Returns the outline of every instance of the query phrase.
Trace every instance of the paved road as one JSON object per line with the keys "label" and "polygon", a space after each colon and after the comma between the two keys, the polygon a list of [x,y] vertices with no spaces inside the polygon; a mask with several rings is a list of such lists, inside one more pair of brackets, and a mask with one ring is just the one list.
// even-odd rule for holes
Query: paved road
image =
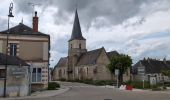
{"label": "paved road", "polygon": [[141,91],[125,91],[115,90],[107,88],[104,88],[92,86],[87,85],[78,83],[63,83],[62,82],[63,86],[70,87],[70,90],[62,94],[51,97],[45,98],[27,99],[25,100],[103,100],[107,99],[116,100],[170,100],[170,92],[163,93],[159,92]]}

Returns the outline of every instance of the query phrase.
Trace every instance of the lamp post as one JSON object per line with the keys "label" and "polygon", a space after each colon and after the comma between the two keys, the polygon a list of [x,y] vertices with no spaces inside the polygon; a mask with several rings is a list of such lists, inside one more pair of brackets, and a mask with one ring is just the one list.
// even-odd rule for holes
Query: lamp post
{"label": "lamp post", "polygon": [[9,9],[8,22],[8,29],[7,34],[7,38],[6,42],[7,40],[6,45],[6,59],[5,70],[5,74],[4,87],[4,97],[6,97],[6,90],[7,84],[6,86],[7,80],[7,69],[8,61],[7,57],[8,53],[8,39],[9,35],[8,37],[9,33],[9,23],[10,17],[14,17],[12,14],[13,7],[13,3],[10,3]]}

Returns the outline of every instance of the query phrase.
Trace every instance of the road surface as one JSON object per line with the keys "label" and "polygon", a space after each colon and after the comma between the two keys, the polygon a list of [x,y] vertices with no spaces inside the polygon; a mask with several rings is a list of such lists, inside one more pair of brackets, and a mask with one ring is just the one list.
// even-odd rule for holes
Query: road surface
{"label": "road surface", "polygon": [[69,87],[70,89],[70,90],[66,92],[55,96],[43,98],[38,98],[32,99],[34,98],[28,99],[19,99],[22,100],[170,100],[170,92],[161,92],[143,91],[129,91],[117,90],[106,88],[104,88],[93,86],[88,85],[84,84],[77,83],[73,83],[61,82],[62,86]]}

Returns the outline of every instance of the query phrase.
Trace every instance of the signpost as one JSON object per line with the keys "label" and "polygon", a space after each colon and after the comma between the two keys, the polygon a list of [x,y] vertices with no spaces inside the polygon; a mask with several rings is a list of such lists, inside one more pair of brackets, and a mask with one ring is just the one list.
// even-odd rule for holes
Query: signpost
{"label": "signpost", "polygon": [[23,68],[13,68],[12,70],[11,68],[11,72],[12,76],[13,76],[18,79],[19,78],[24,78],[26,73],[26,70]]}
{"label": "signpost", "polygon": [[144,90],[145,81],[143,78],[143,88]]}
{"label": "signpost", "polygon": [[119,88],[119,78],[118,80],[119,76],[119,69],[115,69],[115,74],[117,77],[117,88]]}
{"label": "signpost", "polygon": [[145,69],[142,65],[142,67],[138,67],[138,72],[141,76],[142,80],[142,85],[144,89],[145,85]]}

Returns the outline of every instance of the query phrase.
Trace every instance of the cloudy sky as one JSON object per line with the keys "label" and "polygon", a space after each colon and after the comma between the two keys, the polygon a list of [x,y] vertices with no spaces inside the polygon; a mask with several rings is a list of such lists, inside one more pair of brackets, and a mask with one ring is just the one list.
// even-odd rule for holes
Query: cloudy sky
{"label": "cloudy sky", "polygon": [[[108,51],[116,50],[120,53],[124,53],[130,55],[133,59],[134,63],[144,57],[150,57],[159,59],[163,59],[165,57],[170,60],[170,0],[77,0],[77,6],[83,35],[87,40],[87,49],[92,50],[104,46],[107,52]],[[23,19],[24,24],[32,27],[32,16],[33,8],[30,3],[36,4],[34,10],[38,11],[39,21],[39,31],[50,34],[51,38],[51,55],[52,53],[51,62],[51,67],[53,67],[58,61],[60,57],[67,56],[67,45],[72,31],[72,27],[74,18],[74,14],[76,6],[76,0],[0,0],[0,30],[4,30],[7,29],[7,19],[8,9],[10,2],[14,3],[13,13],[15,17],[10,20],[10,27],[17,25]]]}

